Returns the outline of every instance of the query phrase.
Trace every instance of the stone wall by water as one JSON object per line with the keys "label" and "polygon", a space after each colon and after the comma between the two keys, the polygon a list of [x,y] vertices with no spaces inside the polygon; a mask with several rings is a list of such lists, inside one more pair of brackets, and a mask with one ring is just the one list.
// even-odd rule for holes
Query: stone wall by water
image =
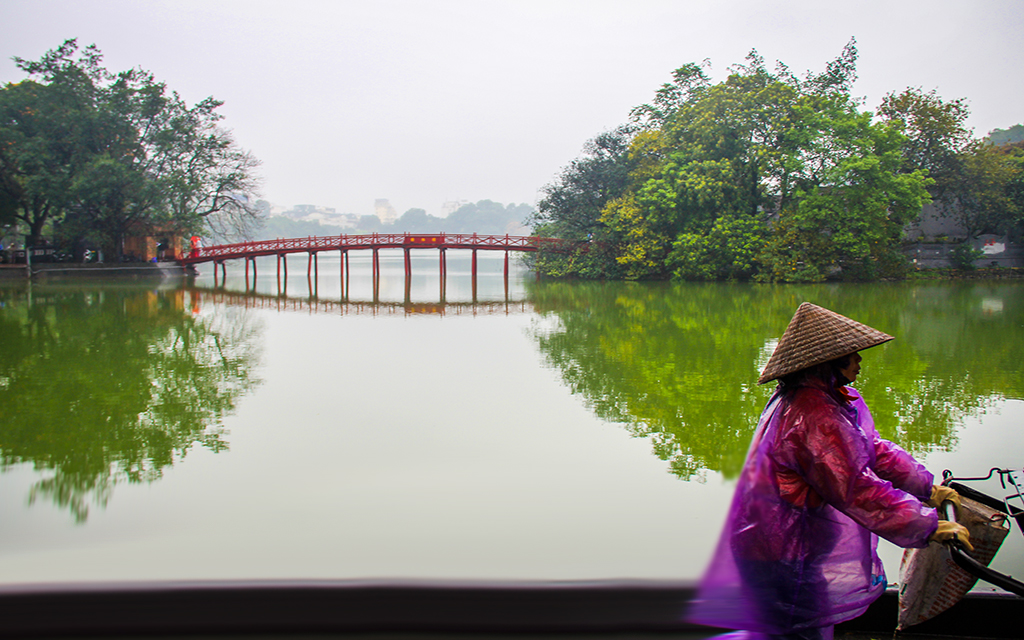
{"label": "stone wall by water", "polygon": [[[968,241],[971,246],[983,252],[983,256],[973,261],[976,268],[999,268],[1024,267],[1024,244],[1010,242],[1005,236],[985,235]],[[960,243],[935,243],[920,242],[904,246],[904,253],[918,269],[946,268],[955,267],[951,253]]]}

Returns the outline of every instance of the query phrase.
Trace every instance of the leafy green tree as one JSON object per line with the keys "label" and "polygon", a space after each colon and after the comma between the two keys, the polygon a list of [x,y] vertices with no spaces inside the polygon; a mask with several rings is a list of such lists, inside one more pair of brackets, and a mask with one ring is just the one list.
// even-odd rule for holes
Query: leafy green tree
{"label": "leafy green tree", "polygon": [[9,217],[13,217],[27,229],[29,244],[37,244],[46,224],[61,219],[71,201],[75,181],[100,145],[97,134],[102,125],[94,108],[97,95],[95,82],[104,75],[99,64],[100,56],[94,47],[87,48],[77,62],[70,59],[77,47],[69,40],[56,50],[48,52],[37,64],[14,58],[21,69],[32,72],[47,67],[47,83],[30,80],[8,84],[0,88],[0,200]]}
{"label": "leafy green tree", "polygon": [[103,243],[111,255],[120,256],[124,238],[130,233],[202,233],[215,237],[248,234],[260,221],[254,198],[259,183],[254,172],[259,163],[252,155],[236,146],[229,133],[219,127],[221,103],[210,97],[190,107],[150,73],[136,68],[113,75],[101,66],[102,54],[92,45],[79,54],[76,41],[70,39],[35,62],[16,58],[15,63],[33,79],[3,87],[0,105],[5,117],[0,122],[0,140],[5,141],[2,164],[5,186],[16,185],[18,189],[4,189],[16,199],[19,219],[27,224],[34,239],[48,222],[59,222],[62,233],[74,237],[93,236]]}
{"label": "leafy green tree", "polygon": [[629,175],[632,168],[628,154],[632,131],[631,127],[624,126],[597,136],[584,146],[584,155],[574,161],[551,183],[543,188],[544,195],[529,223],[538,234],[580,240],[591,238],[595,234],[601,234],[604,226],[600,220],[602,210],[608,202],[624,193],[629,181]]}
{"label": "leafy green tree", "polygon": [[754,217],[734,217],[722,216],[715,221],[707,234],[689,233],[680,234],[674,244],[668,262],[675,278],[685,280],[748,280],[758,272],[768,233],[768,225]]}
{"label": "leafy green tree", "polygon": [[[781,161],[796,151],[785,123],[800,122],[794,113],[800,88],[798,83],[781,64],[776,73],[768,72],[761,57],[752,50],[744,64],[733,67],[726,81],[711,86],[700,67],[690,64],[674,72],[674,85],[665,85],[656,97],[655,105],[645,105],[634,110],[633,117],[646,117],[646,126],[658,125],[659,141],[641,152],[647,160],[645,169],[637,174],[637,203],[641,213],[633,224],[634,237],[645,237],[649,247],[642,251],[649,264],[633,275],[654,275],[662,262],[674,267],[676,277],[734,277],[751,274],[749,268],[734,269],[726,265],[751,265],[750,256],[725,254],[762,238],[768,212],[788,196],[792,186],[788,174],[792,166]],[[695,255],[711,256],[716,254],[715,267],[703,268],[696,264]],[[732,241],[722,235],[742,230],[745,238]],[[632,261],[628,250],[623,259],[627,263]],[[646,227],[646,233],[640,233],[638,227]]]}
{"label": "leafy green tree", "polygon": [[164,182],[171,216],[175,223],[191,230],[200,229],[211,237],[227,241],[250,237],[263,223],[266,217],[257,204],[255,197],[259,192],[260,180],[255,173],[261,163],[252,153],[237,147],[230,133],[219,126],[222,116],[214,112],[222,103],[209,98],[177,114],[171,125],[171,143],[157,148],[167,164]]}
{"label": "leafy green tree", "polygon": [[855,279],[873,276],[882,262],[885,273],[899,268],[898,243],[903,224],[919,211],[926,194],[922,172],[900,175],[900,133],[896,128],[872,124],[870,114],[860,112],[849,93],[856,76],[856,48],[853,40],[824,72],[797,79],[783,64],[769,72],[760,56],[752,51],[743,65],[734,66],[728,80],[711,86],[695,64],[677,70],[675,87],[663,87],[655,103],[633,111],[647,118],[647,127],[657,126],[654,145],[637,135],[633,150],[649,159],[646,168],[635,172],[632,193],[606,207],[603,219],[623,233],[627,245],[618,260],[628,265],[631,277],[659,276],[669,267],[676,278],[713,279],[819,280],[828,277]]}
{"label": "leafy green tree", "polygon": [[613,130],[604,132],[586,143],[582,155],[565,168],[554,181],[543,188],[544,196],[538,204],[537,210],[528,221],[535,235],[591,241],[591,246],[568,254],[545,252],[528,255],[526,261],[532,268],[556,277],[570,275],[587,278],[622,278],[625,272],[616,261],[616,250],[622,239],[621,234],[610,228],[601,217],[604,208],[625,192],[630,183],[630,174],[634,167],[629,151],[635,128],[631,126],[621,126]]}
{"label": "leafy green tree", "polygon": [[929,181],[921,171],[901,173],[900,132],[889,124],[872,124],[870,115],[847,111],[840,125],[831,130],[842,134],[822,138],[822,159],[817,165],[816,183],[810,181],[794,195],[793,205],[782,212],[762,257],[765,267],[760,278],[775,281],[819,281],[839,274],[843,279],[858,280],[901,275],[906,264],[898,250],[904,227],[918,215],[928,196],[926,188]]}
{"label": "leafy green tree", "polygon": [[1018,236],[1024,228],[1024,141],[1002,145],[998,148],[1006,157],[1005,161],[1010,168],[1010,176],[1005,186],[1006,195],[1014,208],[1017,218],[1016,223]]}
{"label": "leafy green tree", "polygon": [[970,112],[964,99],[945,101],[933,92],[925,93],[918,89],[908,89],[901,93],[886,96],[878,113],[888,121],[901,126],[906,134],[903,150],[904,171],[923,170],[934,180],[930,190],[939,210],[959,223],[969,238],[985,234],[1007,234],[1019,232],[1023,204],[1015,195],[1014,184],[1020,171],[1012,146],[1004,151],[1000,145],[1011,140],[1020,133],[1021,125],[992,132],[988,140],[975,140],[966,124]]}
{"label": "leafy green tree", "polygon": [[[689,64],[674,71],[672,81],[659,88],[652,102],[632,109],[633,128],[612,145],[594,146],[561,175],[541,203],[538,232],[600,243],[604,249],[558,258],[540,255],[535,262],[546,273],[632,278],[733,279],[816,281],[828,278],[854,279],[898,275],[905,266],[898,249],[903,227],[928,199],[928,166],[911,166],[912,146],[904,134],[907,118],[896,120],[899,109],[923,110],[931,104],[919,93],[887,100],[893,117],[876,124],[850,94],[856,75],[857,48],[853,39],[823,71],[798,78],[783,64],[770,71],[755,50],[742,63],[731,67],[727,80],[712,84],[704,69],[707,65]],[[613,257],[615,268],[593,264]]]}
{"label": "leafy green tree", "polygon": [[976,141],[959,155],[959,171],[947,182],[950,186],[945,195],[945,212],[960,223],[970,238],[985,234],[1011,234],[1020,229],[1024,205],[1019,192],[1022,168],[1020,155],[1016,155],[1012,147],[1004,149],[980,141]]}
{"label": "leafy green tree", "polygon": [[894,123],[901,127],[906,137],[903,144],[903,170],[907,172],[924,171],[935,181],[930,190],[934,199],[942,199],[951,187],[951,183],[960,169],[959,156],[973,143],[972,131],[967,127],[966,122],[970,114],[966,99],[944,100],[933,91],[925,93],[919,88],[909,88],[898,94],[894,93],[886,95],[878,109],[878,114],[883,120]]}

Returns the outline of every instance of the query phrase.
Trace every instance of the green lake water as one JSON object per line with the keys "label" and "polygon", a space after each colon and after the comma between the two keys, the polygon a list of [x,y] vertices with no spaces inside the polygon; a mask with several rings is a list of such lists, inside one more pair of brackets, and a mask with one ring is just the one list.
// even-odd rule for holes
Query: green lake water
{"label": "green lake water", "polygon": [[[370,280],[369,256],[354,254],[344,283],[338,258],[322,254],[310,279],[305,255],[290,258],[287,281],[277,279],[274,258],[261,260],[247,282],[242,262],[228,264],[227,282],[215,282],[209,265],[192,282],[0,281],[0,583],[222,579],[545,580],[696,580],[713,549],[755,422],[771,390],[755,381],[798,303],[812,301],[894,335],[898,340],[865,352],[858,382],[884,437],[901,444],[938,475],[946,468],[959,476],[985,475],[991,467],[1022,469],[1024,457],[1024,283],[1010,281],[791,286],[718,284],[539,282],[515,263],[506,282],[500,253],[482,252],[474,282],[467,253],[449,252],[447,281],[441,286],[436,256],[414,254],[412,279],[406,283],[400,252],[385,253],[378,286]],[[1014,527],[992,566],[1017,576],[1024,575],[1024,536]],[[900,549],[882,543],[890,582],[898,576]],[[996,481],[976,485],[992,495],[1008,493]]]}

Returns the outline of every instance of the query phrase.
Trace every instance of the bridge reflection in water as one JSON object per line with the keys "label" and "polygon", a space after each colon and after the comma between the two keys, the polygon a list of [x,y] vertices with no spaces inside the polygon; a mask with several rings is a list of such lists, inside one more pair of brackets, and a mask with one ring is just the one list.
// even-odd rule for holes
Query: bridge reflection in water
{"label": "bridge reflection in water", "polygon": [[480,315],[507,315],[532,313],[533,305],[524,300],[449,302],[442,300],[438,302],[384,301],[357,301],[321,299],[314,295],[305,298],[259,293],[253,290],[232,291],[219,287],[204,287],[194,286],[186,289],[190,299],[188,305],[194,313],[198,313],[204,303],[220,304],[250,309],[273,310],[286,312],[327,313],[342,315],[370,315],[374,316],[403,315],[475,316]]}

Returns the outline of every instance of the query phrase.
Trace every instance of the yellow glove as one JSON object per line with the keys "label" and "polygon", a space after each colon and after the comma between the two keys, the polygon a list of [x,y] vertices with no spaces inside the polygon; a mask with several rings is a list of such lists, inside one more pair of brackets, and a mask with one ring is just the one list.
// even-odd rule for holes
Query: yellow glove
{"label": "yellow glove", "polygon": [[941,506],[943,502],[950,501],[954,504],[957,510],[959,510],[961,503],[960,497],[958,493],[950,487],[938,485],[933,485],[930,498],[924,504],[937,509]]}
{"label": "yellow glove", "polygon": [[941,542],[955,538],[965,546],[969,551],[973,551],[974,549],[969,540],[970,536],[968,530],[964,526],[954,522],[940,520],[936,531],[928,540],[933,541]]}

